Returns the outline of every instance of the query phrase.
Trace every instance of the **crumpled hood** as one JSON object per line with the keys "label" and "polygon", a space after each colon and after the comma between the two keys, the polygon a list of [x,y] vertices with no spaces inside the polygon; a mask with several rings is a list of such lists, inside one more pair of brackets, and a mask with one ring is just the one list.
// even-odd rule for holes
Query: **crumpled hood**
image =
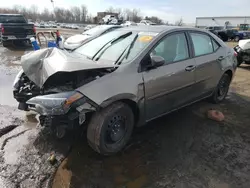
{"label": "crumpled hood", "polygon": [[34,82],[37,86],[41,88],[49,77],[58,72],[71,72],[83,70],[111,68],[115,66],[111,64],[105,64],[102,62],[95,62],[91,60],[86,59],[80,55],[75,53],[70,53],[64,50],[61,50],[57,48],[47,48],[41,50],[35,51],[27,54],[21,57],[21,64],[24,72],[29,79]]}
{"label": "crumpled hood", "polygon": [[82,43],[82,42],[90,37],[89,35],[77,34],[79,35],[75,35],[70,37],[65,41],[69,44],[75,44]]}

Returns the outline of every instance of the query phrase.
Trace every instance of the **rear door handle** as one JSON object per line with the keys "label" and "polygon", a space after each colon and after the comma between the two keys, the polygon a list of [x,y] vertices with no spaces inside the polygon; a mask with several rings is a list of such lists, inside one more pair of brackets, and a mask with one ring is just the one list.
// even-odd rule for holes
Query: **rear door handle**
{"label": "rear door handle", "polygon": [[217,59],[217,61],[221,61],[226,57],[221,56]]}
{"label": "rear door handle", "polygon": [[184,69],[187,71],[191,71],[195,70],[196,66],[192,65],[188,66]]}

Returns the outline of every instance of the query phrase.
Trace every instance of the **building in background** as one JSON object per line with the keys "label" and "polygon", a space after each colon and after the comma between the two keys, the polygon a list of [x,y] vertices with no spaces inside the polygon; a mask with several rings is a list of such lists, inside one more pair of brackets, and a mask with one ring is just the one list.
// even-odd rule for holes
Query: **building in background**
{"label": "building in background", "polygon": [[200,28],[204,28],[210,26],[222,26],[230,28],[236,27],[240,27],[240,24],[250,25],[250,16],[227,16],[223,17],[196,17],[196,22],[195,26]]}

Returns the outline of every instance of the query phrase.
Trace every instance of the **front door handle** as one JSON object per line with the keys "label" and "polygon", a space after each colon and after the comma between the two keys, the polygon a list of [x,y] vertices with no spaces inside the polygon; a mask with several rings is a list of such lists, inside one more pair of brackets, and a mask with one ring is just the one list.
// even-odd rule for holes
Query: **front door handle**
{"label": "front door handle", "polygon": [[184,69],[187,71],[191,71],[195,70],[196,66],[195,65],[192,65],[188,66]]}
{"label": "front door handle", "polygon": [[218,57],[217,61],[221,61],[225,58],[223,56],[219,56],[221,57]]}

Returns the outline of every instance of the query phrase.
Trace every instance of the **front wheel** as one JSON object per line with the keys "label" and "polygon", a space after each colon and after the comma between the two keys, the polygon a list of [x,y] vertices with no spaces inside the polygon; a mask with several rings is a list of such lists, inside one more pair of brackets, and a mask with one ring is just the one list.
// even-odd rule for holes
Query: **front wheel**
{"label": "front wheel", "polygon": [[134,124],[134,115],[131,108],[126,104],[121,102],[117,102],[112,104],[106,108],[103,109],[93,115],[88,126],[87,132],[87,136],[89,144],[95,151],[103,155],[110,155],[118,152],[123,149],[129,140],[133,130]]}
{"label": "front wheel", "polygon": [[221,78],[211,98],[211,101],[214,103],[219,103],[223,101],[227,95],[228,91],[230,86],[231,78],[226,72]]}

